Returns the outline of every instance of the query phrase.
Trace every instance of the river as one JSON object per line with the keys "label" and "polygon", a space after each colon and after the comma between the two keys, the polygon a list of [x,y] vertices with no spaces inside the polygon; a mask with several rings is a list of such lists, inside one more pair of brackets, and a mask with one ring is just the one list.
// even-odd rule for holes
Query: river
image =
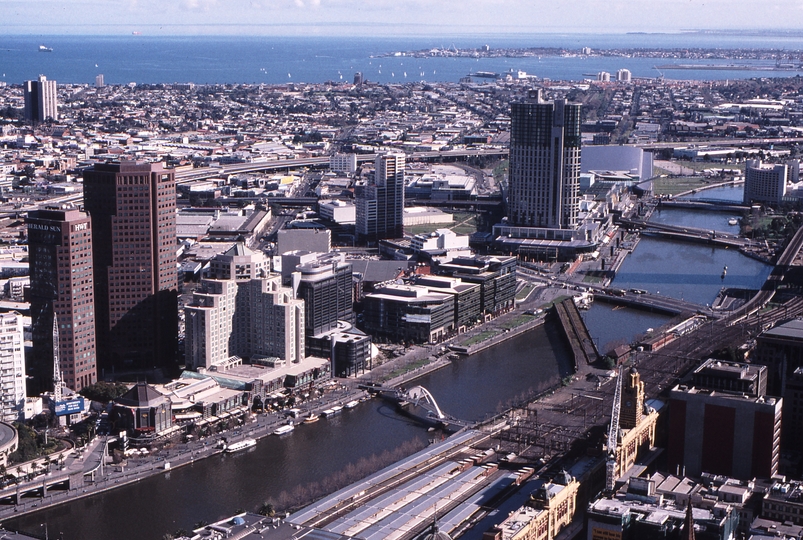
{"label": "river", "polygon": [[[701,305],[711,304],[724,286],[747,289],[759,289],[771,271],[771,266],[745,256],[736,250],[699,244],[643,237],[634,251],[625,260],[612,283],[615,287],[624,289],[637,288],[675,298],[692,301]],[[727,273],[723,278],[722,271],[727,265]]]}
{"label": "river", "polygon": [[[407,448],[409,453],[425,445],[432,434],[419,424],[399,415],[380,399],[373,399],[332,419],[323,419],[315,424],[299,426],[292,434],[281,437],[273,436],[260,440],[255,448],[240,454],[217,455],[128,486],[5,522],[5,528],[40,533],[40,524],[47,522],[50,536],[57,539],[62,532],[64,540],[129,540],[158,539],[181,528],[188,530],[201,520],[210,521],[232,514],[238,510],[255,511],[263,501],[280,502],[283,498],[309,494],[335,475],[350,465],[399,448]],[[430,390],[443,410],[457,417],[469,420],[481,419],[505,408],[512,398],[522,398],[544,389],[568,373],[568,352],[556,327],[544,325],[416,380]]]}

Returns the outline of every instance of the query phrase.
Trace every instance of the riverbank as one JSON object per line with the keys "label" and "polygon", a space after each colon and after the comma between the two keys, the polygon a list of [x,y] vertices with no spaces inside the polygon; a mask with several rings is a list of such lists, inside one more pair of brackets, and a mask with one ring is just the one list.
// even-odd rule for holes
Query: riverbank
{"label": "riverbank", "polygon": [[[250,438],[258,440],[272,435],[276,428],[286,423],[288,417],[283,413],[252,414],[243,426],[195,441],[174,444],[145,456],[130,458],[119,464],[109,463],[105,452],[107,437],[97,437],[79,453],[71,457],[71,463],[66,466],[67,473],[47,475],[0,491],[0,500],[8,500],[19,492],[25,493],[41,487],[46,482],[70,479],[70,489],[49,488],[44,497],[21,497],[19,504],[0,504],[0,521],[21,516],[65,503],[90,497],[158,475],[169,475],[170,471],[224,452],[217,444],[224,436],[229,444]],[[335,405],[344,405],[350,401],[368,396],[366,392],[350,386],[341,385],[338,389],[311,402],[301,409],[301,414],[318,413]],[[94,469],[94,481],[88,478]]]}

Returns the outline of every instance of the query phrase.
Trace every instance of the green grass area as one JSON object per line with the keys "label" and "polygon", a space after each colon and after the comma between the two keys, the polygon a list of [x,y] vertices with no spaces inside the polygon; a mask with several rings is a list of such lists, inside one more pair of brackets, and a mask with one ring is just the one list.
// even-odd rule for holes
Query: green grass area
{"label": "green grass area", "polygon": [[512,329],[532,320],[535,316],[523,313],[510,320],[506,321],[500,325],[504,329]]}
{"label": "green grass area", "polygon": [[485,330],[473,336],[461,344],[462,346],[469,347],[473,345],[477,344],[491,338],[499,334],[501,330],[494,328]]}
{"label": "green grass area", "polygon": [[693,177],[685,176],[683,177],[677,177],[655,178],[653,181],[653,188],[655,195],[673,195],[706,186],[711,183],[702,177]]}
{"label": "green grass area", "polygon": [[494,168],[493,172],[493,176],[497,184],[501,184],[507,177],[509,166],[509,160],[503,160],[498,166]]}
{"label": "green grass area", "polygon": [[390,372],[381,378],[384,380],[389,380],[415,370],[419,368],[427,365],[430,363],[429,359],[422,359],[400,367]]}
{"label": "green grass area", "polygon": [[583,279],[583,283],[595,284],[599,284],[604,282],[606,277],[600,273],[586,273]]}
{"label": "green grass area", "polygon": [[534,285],[527,283],[522,288],[516,295],[515,298],[518,301],[522,301],[528,297],[531,292],[535,287]]}

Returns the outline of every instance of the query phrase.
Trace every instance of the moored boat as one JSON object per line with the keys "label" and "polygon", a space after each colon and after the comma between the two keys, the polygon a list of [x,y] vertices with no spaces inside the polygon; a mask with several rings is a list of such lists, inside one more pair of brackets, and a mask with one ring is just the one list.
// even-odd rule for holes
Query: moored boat
{"label": "moored boat", "polygon": [[227,445],[224,451],[227,453],[232,453],[246,449],[252,447],[256,445],[256,440],[250,438],[230,444],[232,445]]}
{"label": "moored boat", "polygon": [[347,409],[351,409],[355,407],[359,404],[359,401],[357,400],[352,400],[345,404],[345,408]]}
{"label": "moored boat", "polygon": [[275,435],[283,435],[291,433],[294,429],[294,425],[283,425],[279,427],[272,433]]}
{"label": "moored boat", "polygon": [[304,419],[304,423],[308,423],[307,424],[316,422],[320,419],[320,415],[313,413],[315,412],[310,412],[308,416]]}

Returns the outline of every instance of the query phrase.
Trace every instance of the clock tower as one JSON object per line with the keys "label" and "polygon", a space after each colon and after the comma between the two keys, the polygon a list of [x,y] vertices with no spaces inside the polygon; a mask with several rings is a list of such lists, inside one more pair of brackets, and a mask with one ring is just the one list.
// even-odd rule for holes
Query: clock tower
{"label": "clock tower", "polygon": [[627,374],[623,378],[623,385],[621,397],[620,422],[620,427],[624,429],[631,429],[638,426],[643,416],[644,404],[644,383],[640,380],[640,376],[635,367],[631,367]]}

